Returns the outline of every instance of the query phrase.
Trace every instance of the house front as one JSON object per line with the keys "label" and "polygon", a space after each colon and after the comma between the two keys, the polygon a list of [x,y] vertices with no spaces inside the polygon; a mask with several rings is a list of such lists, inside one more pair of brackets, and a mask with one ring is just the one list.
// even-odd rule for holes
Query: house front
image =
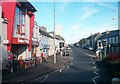
{"label": "house front", "polygon": [[111,53],[120,53],[120,48],[119,35],[119,30],[115,30],[111,31],[108,31],[101,33],[101,36],[97,42],[98,44],[97,43],[98,47],[97,45],[98,49],[101,48],[102,50],[102,55],[105,56],[109,55]]}
{"label": "house front", "polygon": [[[5,53],[1,53],[6,55],[2,55],[7,61],[8,59],[9,53],[12,53],[13,55],[13,57],[18,58],[16,59],[20,60],[18,59],[27,60],[31,58],[31,54],[32,40],[32,36],[34,21],[34,12],[37,10],[28,2],[27,1],[23,3],[24,2],[19,2],[16,0],[14,2],[2,1],[2,17],[8,20],[7,29],[6,33],[5,31],[6,38],[4,39],[7,43],[5,44],[6,48]],[[4,63],[4,60],[3,61]]]}
{"label": "house front", "polygon": [[49,52],[50,46],[49,41],[50,35],[45,31],[40,28],[39,30],[40,36],[40,52],[46,54],[44,55],[48,57],[49,56]]}

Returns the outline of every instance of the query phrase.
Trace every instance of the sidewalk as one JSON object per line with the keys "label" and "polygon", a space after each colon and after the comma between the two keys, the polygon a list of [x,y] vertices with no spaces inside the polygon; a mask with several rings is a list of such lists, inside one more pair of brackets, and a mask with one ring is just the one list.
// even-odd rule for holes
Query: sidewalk
{"label": "sidewalk", "polygon": [[33,66],[30,67],[25,69],[18,70],[12,73],[7,74],[7,73],[2,74],[2,81],[3,83],[8,82],[22,82],[29,81],[29,79],[35,78],[45,74],[53,71],[60,68],[61,67],[66,64],[70,62],[70,58],[68,57],[64,58],[63,56],[62,61],[61,60],[60,54],[58,54],[57,57],[57,62],[55,65],[53,62],[54,58],[53,60],[53,56],[48,57],[48,61],[49,59],[48,63],[43,63]]}

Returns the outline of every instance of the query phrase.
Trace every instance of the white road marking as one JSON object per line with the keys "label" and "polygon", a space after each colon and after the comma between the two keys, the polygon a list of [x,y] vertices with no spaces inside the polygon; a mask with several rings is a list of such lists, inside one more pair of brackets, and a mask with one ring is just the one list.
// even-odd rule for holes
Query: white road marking
{"label": "white road marking", "polygon": [[98,83],[94,80],[96,79],[100,76],[95,76],[97,77],[94,77],[92,81],[95,83],[93,84],[97,84]]}
{"label": "white road marking", "polygon": [[98,78],[99,78],[99,74],[96,72],[100,70],[96,67],[95,63],[96,62],[92,63],[95,65],[94,68],[95,69],[97,70],[93,71],[93,74],[94,72],[97,76],[92,79],[92,81],[95,83],[93,84],[97,84],[98,83],[94,80]]}
{"label": "white road marking", "polygon": [[48,77],[48,74],[43,76],[45,76],[45,78],[40,82],[44,82]]}
{"label": "white road marking", "polygon": [[74,59],[72,56],[70,59]]}
{"label": "white road marking", "polygon": [[81,51],[80,50],[78,51],[90,57],[96,57],[96,55],[92,55]]}

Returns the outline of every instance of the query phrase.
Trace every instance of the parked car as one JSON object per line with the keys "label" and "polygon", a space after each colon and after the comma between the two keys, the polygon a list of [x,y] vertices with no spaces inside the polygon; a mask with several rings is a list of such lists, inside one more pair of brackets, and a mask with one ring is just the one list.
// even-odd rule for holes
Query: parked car
{"label": "parked car", "polygon": [[70,50],[70,47],[65,48],[68,50]]}
{"label": "parked car", "polygon": [[95,49],[91,48],[93,47],[89,47],[89,51],[90,49],[91,51]]}

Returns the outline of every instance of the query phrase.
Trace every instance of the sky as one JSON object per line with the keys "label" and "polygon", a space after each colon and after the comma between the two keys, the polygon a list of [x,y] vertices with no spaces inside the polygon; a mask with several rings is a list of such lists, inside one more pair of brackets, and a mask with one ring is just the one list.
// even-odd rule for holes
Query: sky
{"label": "sky", "polygon": [[[114,30],[118,29],[118,5],[117,0],[115,1],[117,2],[111,0],[111,2],[104,2],[96,0],[84,0],[87,2],[78,1],[78,2],[67,0],[66,1],[62,1],[60,2],[56,1],[55,4],[55,25],[60,25],[61,27],[61,36],[63,36],[68,44],[74,43],[79,41],[80,39],[85,38],[92,34],[99,32],[103,32],[107,30]],[[47,1],[45,2],[40,1],[42,2],[36,0],[37,1],[31,1],[29,0],[33,6],[37,9],[37,12],[35,12],[35,20],[38,24],[39,26],[43,26],[47,27],[47,31],[53,31],[54,29],[54,4],[51,0],[51,2]]]}

